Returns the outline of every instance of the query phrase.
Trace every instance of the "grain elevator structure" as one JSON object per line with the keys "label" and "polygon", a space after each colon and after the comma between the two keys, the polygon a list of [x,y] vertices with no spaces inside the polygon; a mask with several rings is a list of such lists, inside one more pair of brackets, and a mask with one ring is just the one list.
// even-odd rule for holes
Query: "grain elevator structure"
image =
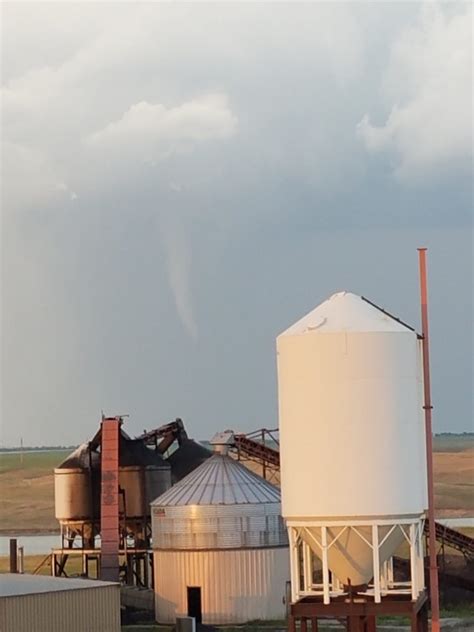
{"label": "grain elevator structure", "polygon": [[[336,293],[277,337],[282,513],[287,523],[290,545],[291,579],[291,605],[290,630],[296,618],[312,618],[317,628],[317,616],[343,616],[350,608],[355,617],[348,624],[351,630],[364,630],[364,616],[375,622],[375,614],[388,614],[392,603],[405,604],[406,614],[419,618],[426,607],[422,537],[427,503],[425,436],[423,420],[423,388],[420,338],[414,329],[364,298],[348,292]],[[398,547],[405,542],[410,551],[410,582],[396,582],[391,559]]]}

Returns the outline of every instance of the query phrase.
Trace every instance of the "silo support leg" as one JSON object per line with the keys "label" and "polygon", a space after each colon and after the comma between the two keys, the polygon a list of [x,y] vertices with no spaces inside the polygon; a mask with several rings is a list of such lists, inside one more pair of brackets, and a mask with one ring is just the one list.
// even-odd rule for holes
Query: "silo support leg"
{"label": "silo support leg", "polygon": [[347,617],[347,632],[366,632],[366,627],[365,618],[358,615],[355,615]]}
{"label": "silo support leg", "polygon": [[421,632],[428,632],[429,629],[428,624],[428,610],[426,604],[419,610],[418,615],[418,631]]}
{"label": "silo support leg", "polygon": [[145,554],[143,563],[144,577],[144,581],[145,587],[150,588],[149,572],[148,559],[146,552]]}
{"label": "silo support leg", "polygon": [[376,632],[376,617],[374,616],[369,616],[366,618],[365,627],[365,632]]}
{"label": "silo support leg", "polygon": [[126,557],[126,581],[127,585],[133,585],[133,557],[131,554],[127,554]]}
{"label": "silo support leg", "polygon": [[300,621],[300,632],[307,632],[307,621],[306,617],[302,617]]}
{"label": "silo support leg", "polygon": [[82,574],[84,577],[88,577],[88,554],[83,552],[82,557]]}
{"label": "silo support leg", "polygon": [[294,615],[292,615],[290,614],[288,618],[288,632],[296,632],[296,623]]}
{"label": "silo support leg", "polygon": [[318,632],[318,619],[315,617],[314,616],[311,620],[311,628],[312,632]]}

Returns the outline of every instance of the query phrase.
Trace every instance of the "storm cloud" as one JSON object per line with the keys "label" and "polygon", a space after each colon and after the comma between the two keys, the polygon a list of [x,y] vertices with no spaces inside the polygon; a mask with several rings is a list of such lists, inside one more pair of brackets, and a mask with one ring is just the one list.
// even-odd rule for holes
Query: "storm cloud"
{"label": "storm cloud", "polygon": [[131,435],[180,415],[197,439],[231,426],[242,430],[277,426],[274,339],[281,330],[336,290],[347,289],[364,294],[415,325],[419,323],[416,246],[429,246],[435,429],[459,431],[472,427],[472,129],[471,76],[472,10],[468,4],[419,5],[414,3],[346,4],[124,4],[11,4],[3,6],[2,173],[2,443],[70,443],[82,440],[95,430],[100,412],[131,414],[127,426]]}

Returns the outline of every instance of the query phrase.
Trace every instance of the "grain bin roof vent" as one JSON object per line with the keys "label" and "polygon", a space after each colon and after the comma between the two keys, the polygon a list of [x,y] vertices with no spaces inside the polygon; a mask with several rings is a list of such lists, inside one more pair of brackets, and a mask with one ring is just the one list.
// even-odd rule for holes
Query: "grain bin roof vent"
{"label": "grain bin roof vent", "polygon": [[210,442],[212,446],[214,453],[218,454],[227,455],[229,449],[234,443],[234,432],[231,430],[227,430],[222,432],[216,433],[212,438]]}

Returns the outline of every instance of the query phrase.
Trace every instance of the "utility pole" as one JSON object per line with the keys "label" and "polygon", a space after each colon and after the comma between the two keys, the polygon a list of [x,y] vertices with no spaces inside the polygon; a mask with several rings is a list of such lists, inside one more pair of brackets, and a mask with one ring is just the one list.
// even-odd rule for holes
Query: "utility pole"
{"label": "utility pole", "polygon": [[431,612],[431,632],[440,632],[440,619],[438,573],[436,549],[436,530],[434,511],[434,492],[433,459],[432,414],[430,375],[429,342],[428,307],[427,273],[426,268],[426,248],[418,248],[419,258],[420,287],[422,330],[423,376],[424,390],[424,406],[425,420],[428,497],[429,545],[429,568]]}

